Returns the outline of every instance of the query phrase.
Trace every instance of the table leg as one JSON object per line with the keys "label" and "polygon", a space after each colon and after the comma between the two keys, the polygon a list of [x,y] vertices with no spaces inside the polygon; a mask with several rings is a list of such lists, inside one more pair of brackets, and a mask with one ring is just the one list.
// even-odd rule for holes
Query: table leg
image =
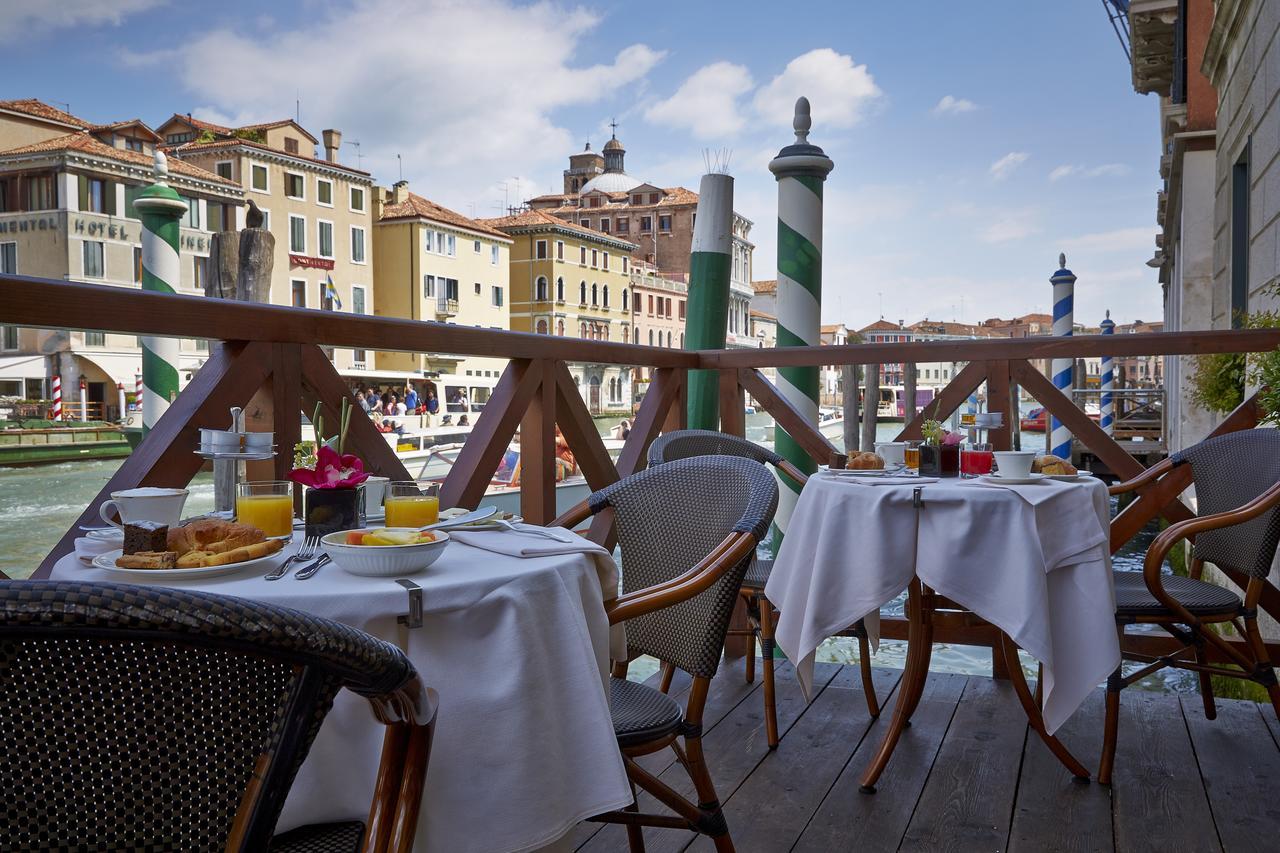
{"label": "table leg", "polygon": [[[1021,703],[1031,726],[1054,755],[1073,776],[1077,782],[1086,783],[1090,781],[1090,773],[1055,736],[1049,734],[1046,730],[1040,708],[1028,685],[1017,655],[1017,647],[1007,634],[1000,632],[1000,643],[1010,680]],[[1038,684],[1037,695],[1041,691]]]}
{"label": "table leg", "polygon": [[918,704],[926,682],[931,651],[932,628],[923,604],[921,584],[918,578],[913,578],[908,587],[907,615],[909,620],[908,633],[908,651],[893,717],[877,752],[861,779],[860,791],[867,794],[875,793],[875,785],[888,763],[905,728],[909,725],[910,717]]}

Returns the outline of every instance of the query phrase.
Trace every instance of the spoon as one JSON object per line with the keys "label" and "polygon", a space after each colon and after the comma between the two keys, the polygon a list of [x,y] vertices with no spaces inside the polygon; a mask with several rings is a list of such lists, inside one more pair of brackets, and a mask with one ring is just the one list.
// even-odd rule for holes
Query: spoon
{"label": "spoon", "polygon": [[461,526],[488,519],[498,513],[498,508],[494,506],[480,508],[460,516],[435,523],[419,528],[422,532],[439,529],[444,529]]}

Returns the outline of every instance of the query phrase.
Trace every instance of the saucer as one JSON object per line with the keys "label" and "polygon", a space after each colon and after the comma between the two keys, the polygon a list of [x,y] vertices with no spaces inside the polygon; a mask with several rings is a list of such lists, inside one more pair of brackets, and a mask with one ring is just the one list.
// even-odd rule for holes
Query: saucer
{"label": "saucer", "polygon": [[1015,477],[1003,476],[996,474],[982,475],[981,479],[985,480],[992,483],[1006,485],[1023,485],[1037,483],[1050,479],[1048,475],[1037,473],[1032,473],[1025,477]]}

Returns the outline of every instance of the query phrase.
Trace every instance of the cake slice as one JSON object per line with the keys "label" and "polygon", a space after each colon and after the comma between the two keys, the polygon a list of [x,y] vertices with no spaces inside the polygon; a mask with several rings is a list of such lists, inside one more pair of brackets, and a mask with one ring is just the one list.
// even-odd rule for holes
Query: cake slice
{"label": "cake slice", "polygon": [[163,552],[167,551],[168,526],[157,522],[147,521],[125,522],[124,531],[123,553],[127,556],[144,552]]}

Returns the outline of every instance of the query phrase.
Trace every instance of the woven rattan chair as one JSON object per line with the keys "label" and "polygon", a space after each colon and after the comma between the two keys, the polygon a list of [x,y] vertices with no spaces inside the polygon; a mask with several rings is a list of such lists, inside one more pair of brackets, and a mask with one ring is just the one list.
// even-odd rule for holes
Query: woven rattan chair
{"label": "woven rattan chair", "polygon": [[[1280,718],[1280,688],[1257,625],[1257,610],[1280,540],[1280,430],[1258,429],[1230,433],[1207,440],[1174,455],[1130,481],[1111,487],[1112,495],[1160,485],[1156,482],[1177,467],[1189,464],[1200,516],[1171,525],[1158,535],[1146,553],[1143,572],[1116,572],[1117,626],[1123,644],[1125,625],[1156,623],[1184,645],[1173,655],[1155,657],[1126,651],[1125,659],[1148,664],[1125,677],[1119,669],[1108,679],[1103,751],[1098,777],[1103,784],[1111,781],[1117,738],[1121,689],[1167,665],[1198,672],[1206,717],[1216,717],[1211,675],[1249,679],[1266,687],[1276,713]],[[1243,600],[1234,592],[1201,579],[1205,561],[1249,577]],[[1163,574],[1160,568],[1171,549],[1182,540],[1194,540],[1188,578]],[[1229,622],[1246,641],[1248,651],[1243,651],[1209,626]],[[1230,668],[1210,662],[1210,651],[1215,659],[1240,668]]]}
{"label": "woven rattan chair", "polygon": [[[643,814],[635,803],[628,809],[598,816],[592,820],[626,824],[632,850],[643,850],[642,826],[688,829],[711,837],[717,851],[733,851],[733,843],[702,753],[702,717],[710,683],[717,670],[734,604],[752,554],[772,520],[778,501],[777,483],[765,467],[744,458],[703,457],[681,460],[642,471],[601,490],[555,522],[571,527],[600,512],[612,512],[622,556],[623,594],[607,607],[611,624],[625,622],[630,659],[647,653],[694,676],[685,709],[659,689],[625,680],[625,667],[611,679],[611,705],[615,730],[630,781],[652,795],[675,814]],[[671,746],[693,781],[698,801],[690,802],[639,765],[635,758]]]}
{"label": "woven rattan chair", "polygon": [[[398,649],[347,626],[297,611],[242,599],[162,588],[98,583],[0,581],[0,793],[0,850],[408,851],[412,848],[437,703],[433,692],[422,688],[410,662]],[[338,691],[344,687],[366,697],[387,729],[369,821],[299,828],[271,839],[291,783]]]}
{"label": "woven rattan chair", "polygon": [[[775,693],[774,652],[774,629],[776,614],[764,591],[773,566],[773,559],[756,554],[748,568],[740,592],[747,608],[749,627],[729,630],[729,636],[748,636],[753,644],[745,659],[745,675],[748,682],[754,681],[755,644],[758,639],[761,653],[767,741],[771,750],[779,743]],[[684,458],[721,455],[744,457],[775,468],[779,472],[803,486],[808,477],[779,454],[739,437],[711,430],[682,430],[663,434],[650,446],[647,463],[652,466]],[[869,640],[863,621],[859,620],[838,635],[857,638],[862,682],[869,713],[874,719],[880,710],[872,679]],[[664,685],[669,682],[669,669],[664,674]]]}

